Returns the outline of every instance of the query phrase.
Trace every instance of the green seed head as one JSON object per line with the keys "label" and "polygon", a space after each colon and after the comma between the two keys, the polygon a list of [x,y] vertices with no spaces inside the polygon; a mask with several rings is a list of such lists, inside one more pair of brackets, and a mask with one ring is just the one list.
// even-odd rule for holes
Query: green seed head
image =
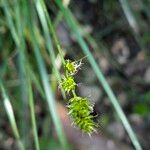
{"label": "green seed head", "polygon": [[78,97],[74,97],[69,100],[69,113],[71,116],[75,124],[76,125],[84,132],[90,134],[94,131],[95,131],[95,124],[93,120],[93,116],[90,114],[94,111],[93,110],[92,106],[90,102],[87,98]]}
{"label": "green seed head", "polygon": [[65,69],[68,74],[73,75],[77,72],[79,67],[81,66],[81,62],[77,63],[79,62],[74,61],[66,60],[65,65]]}
{"label": "green seed head", "polygon": [[65,60],[64,68],[65,70],[65,76],[62,80],[61,84],[61,88],[63,88],[66,93],[72,92],[73,98],[72,97],[69,101],[68,109],[69,107],[69,113],[73,120],[73,123],[77,126],[84,132],[90,134],[95,131],[96,124],[95,123],[93,120],[93,116],[91,114],[93,111],[93,106],[87,98],[83,98],[83,97],[76,96],[75,90],[76,84],[74,80],[73,75],[79,70],[81,65],[82,65],[82,60],[76,61]]}
{"label": "green seed head", "polygon": [[61,83],[61,85],[65,92],[69,93],[71,91],[75,90],[76,83],[75,82],[73,77],[71,76],[67,76],[69,77],[64,77]]}

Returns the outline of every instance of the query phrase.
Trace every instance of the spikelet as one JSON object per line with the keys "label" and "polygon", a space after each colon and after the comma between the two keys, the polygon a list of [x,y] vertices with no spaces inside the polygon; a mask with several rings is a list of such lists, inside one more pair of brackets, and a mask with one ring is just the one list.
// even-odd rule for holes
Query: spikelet
{"label": "spikelet", "polygon": [[67,77],[63,77],[62,82],[60,83],[65,92],[68,93],[71,91],[75,90],[76,83],[75,82],[73,77],[71,76],[65,76]]}
{"label": "spikelet", "polygon": [[81,61],[76,61],[66,60],[65,63],[65,67],[64,65],[65,70],[68,75],[72,75],[76,74],[82,63]]}
{"label": "spikelet", "polygon": [[83,132],[90,134],[94,131],[95,131],[95,124],[93,120],[93,116],[91,114],[93,111],[93,107],[90,102],[87,98],[77,97],[78,96],[71,98],[69,101],[69,106],[68,104],[69,112],[69,113],[73,120],[74,124],[80,128]]}

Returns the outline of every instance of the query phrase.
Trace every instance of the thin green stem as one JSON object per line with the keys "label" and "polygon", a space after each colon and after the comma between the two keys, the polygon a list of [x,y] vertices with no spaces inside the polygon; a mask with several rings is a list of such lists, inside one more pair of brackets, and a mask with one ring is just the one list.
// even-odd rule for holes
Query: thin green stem
{"label": "thin green stem", "polygon": [[78,97],[77,96],[75,92],[75,90],[72,90],[72,93],[74,97]]}
{"label": "thin green stem", "polygon": [[23,26],[23,20],[21,16],[22,14],[21,5],[17,0],[13,0],[13,3],[14,1],[16,7],[15,8],[16,21],[18,34],[19,40],[18,50],[19,54],[18,62],[19,66],[19,77],[21,82],[20,87],[20,91],[22,103],[21,119],[22,119],[21,123],[22,133],[24,137],[24,140],[26,148],[30,145],[29,134],[28,135],[29,125],[27,120],[28,112],[28,94],[27,90],[28,88],[27,83],[27,79],[26,75],[27,75],[25,67],[27,63],[26,62],[26,55],[25,57],[26,45],[25,40],[23,34],[24,29]]}
{"label": "thin green stem", "polygon": [[37,127],[36,122],[35,111],[34,106],[33,93],[31,83],[30,77],[28,75],[28,84],[29,98],[29,103],[31,114],[31,118],[33,130],[34,139],[35,145],[36,150],[40,150],[39,142],[38,138]]}

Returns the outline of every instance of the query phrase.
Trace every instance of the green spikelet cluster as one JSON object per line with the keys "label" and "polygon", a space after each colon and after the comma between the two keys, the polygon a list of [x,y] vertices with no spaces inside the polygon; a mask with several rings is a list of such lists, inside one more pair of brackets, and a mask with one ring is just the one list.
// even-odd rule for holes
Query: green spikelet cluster
{"label": "green spikelet cluster", "polygon": [[68,107],[69,109],[69,114],[73,120],[73,123],[78,127],[84,132],[90,134],[94,131],[95,131],[95,126],[96,126],[93,120],[93,116],[91,114],[93,111],[93,106],[87,98],[84,98],[76,95],[75,90],[77,84],[76,83],[74,80],[74,79],[73,75],[76,74],[80,67],[82,63],[81,62],[81,61],[78,62],[67,60],[66,59],[64,67],[65,71],[65,77],[63,77],[61,84],[61,86],[67,94],[72,93],[72,97],[73,96],[69,101]]}
{"label": "green spikelet cluster", "polygon": [[75,63],[76,62],[71,62],[70,60],[66,60],[65,65],[65,69],[67,72],[67,73],[71,74],[75,74],[76,71],[77,73],[77,67]]}
{"label": "green spikelet cluster", "polygon": [[69,113],[73,119],[74,120],[74,124],[76,124],[82,131],[83,129],[83,132],[89,133],[89,134],[93,132],[94,130],[94,128],[95,124],[93,120],[93,115],[92,117],[91,113],[93,110],[93,108],[88,99],[80,97],[76,97],[78,96],[71,98],[69,102],[71,104],[67,107],[69,107]]}
{"label": "green spikelet cluster", "polygon": [[75,90],[76,83],[75,82],[73,77],[71,76],[67,76],[63,78],[61,83],[63,88],[65,92],[69,93],[71,91]]}

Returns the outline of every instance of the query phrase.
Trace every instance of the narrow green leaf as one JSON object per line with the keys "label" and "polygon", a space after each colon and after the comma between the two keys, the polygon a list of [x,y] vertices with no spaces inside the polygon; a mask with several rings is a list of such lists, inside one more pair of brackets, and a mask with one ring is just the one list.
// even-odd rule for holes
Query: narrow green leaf
{"label": "narrow green leaf", "polygon": [[17,126],[13,110],[12,106],[9,99],[8,95],[7,95],[3,85],[1,81],[0,82],[1,91],[2,93],[4,106],[6,110],[10,123],[15,137],[18,143],[18,148],[19,146],[20,150],[25,150],[24,146],[20,138],[20,137]]}
{"label": "narrow green leaf", "polygon": [[[44,1],[40,0],[36,0],[36,6],[37,10],[42,26],[44,33],[45,38],[46,40],[46,44],[51,60],[51,62],[53,66],[54,72],[59,83],[61,82],[61,76],[58,69],[57,68],[55,62],[55,57],[56,59],[55,55],[54,50],[51,39],[49,32],[49,28],[48,24],[49,22],[50,28],[52,28],[50,20],[50,17],[48,15]],[[57,46],[61,56],[62,61],[64,64],[63,54],[62,54],[59,46],[58,44]],[[64,91],[62,91],[63,96],[64,98],[66,97],[64,93]],[[53,37],[55,37],[55,41],[57,41],[57,45],[58,43],[58,42],[56,38],[56,36]],[[46,15],[48,19],[48,20],[47,22]],[[53,31],[53,35],[55,34]]]}

